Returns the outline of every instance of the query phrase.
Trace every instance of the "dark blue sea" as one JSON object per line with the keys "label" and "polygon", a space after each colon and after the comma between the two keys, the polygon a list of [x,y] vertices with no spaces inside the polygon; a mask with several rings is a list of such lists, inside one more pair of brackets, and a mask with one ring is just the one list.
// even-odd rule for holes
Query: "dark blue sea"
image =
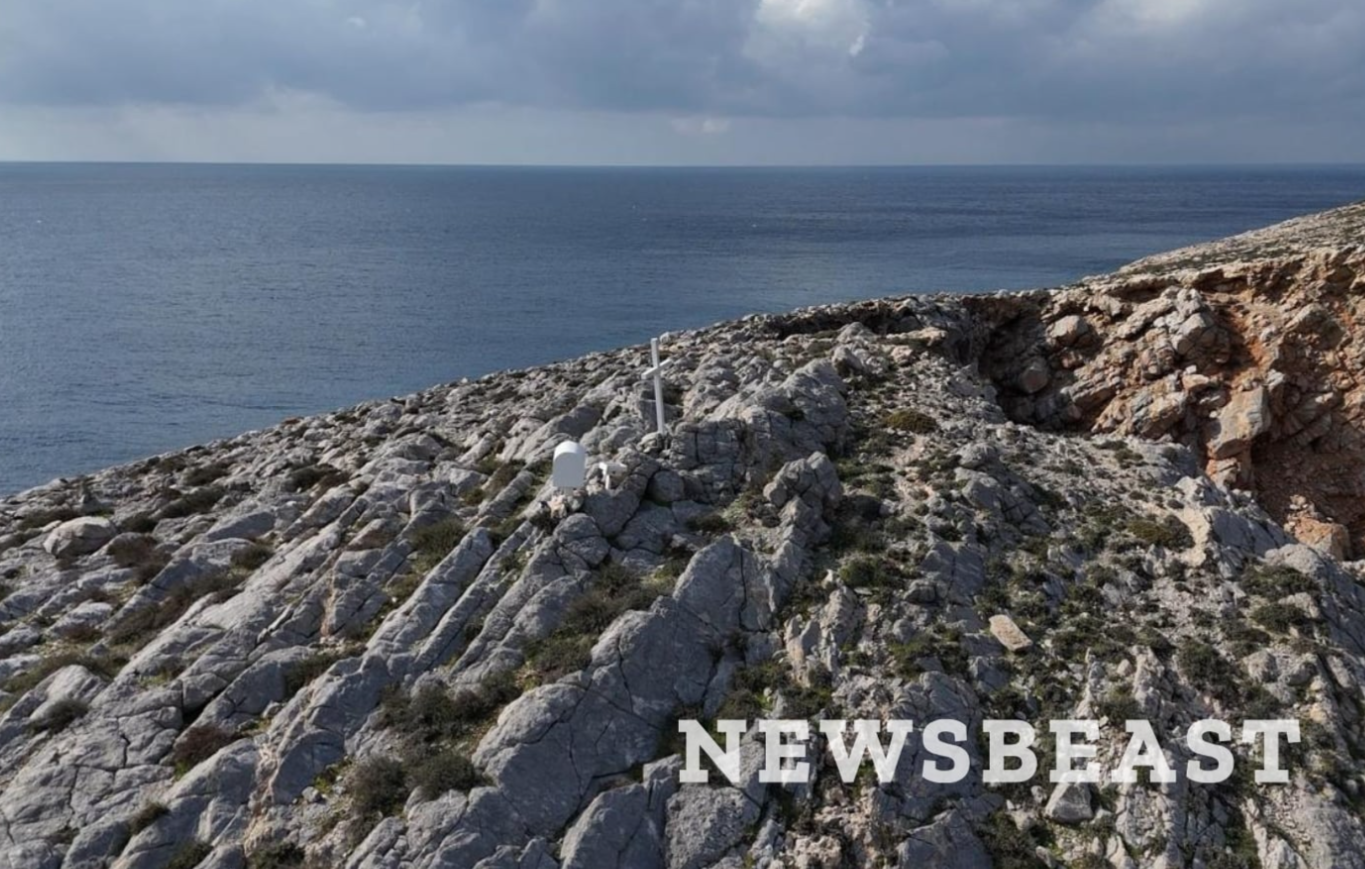
{"label": "dark blue sea", "polygon": [[1068,168],[594,169],[0,164],[0,494],[309,413],[416,390],[444,381],[645,341],[657,332],[812,304],[892,294],[1054,286],[1166,249],[1242,231],[1365,197],[1365,168]]}

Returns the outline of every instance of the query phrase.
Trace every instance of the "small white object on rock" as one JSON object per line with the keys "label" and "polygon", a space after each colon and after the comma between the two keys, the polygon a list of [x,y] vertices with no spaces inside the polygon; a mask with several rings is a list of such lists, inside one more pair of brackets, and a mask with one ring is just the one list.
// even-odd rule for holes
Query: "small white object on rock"
{"label": "small white object on rock", "polygon": [[562,489],[570,489],[582,487],[586,480],[587,455],[584,447],[576,441],[569,440],[559,444],[554,450],[552,478],[554,487]]}

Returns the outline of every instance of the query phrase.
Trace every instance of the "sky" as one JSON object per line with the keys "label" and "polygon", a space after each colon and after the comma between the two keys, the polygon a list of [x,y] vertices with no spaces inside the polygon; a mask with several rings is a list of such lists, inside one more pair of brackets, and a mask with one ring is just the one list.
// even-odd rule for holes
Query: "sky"
{"label": "sky", "polygon": [[0,0],[0,160],[119,160],[251,162],[624,164],[1218,163],[1365,162],[1365,3],[1356,0],[338,0]]}

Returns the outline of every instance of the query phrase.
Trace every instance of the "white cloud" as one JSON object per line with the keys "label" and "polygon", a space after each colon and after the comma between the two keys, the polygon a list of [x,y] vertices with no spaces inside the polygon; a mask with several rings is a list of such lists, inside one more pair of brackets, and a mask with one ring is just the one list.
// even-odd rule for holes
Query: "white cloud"
{"label": "white cloud", "polygon": [[1103,12],[1114,16],[1117,21],[1152,28],[1166,28],[1184,25],[1216,14],[1236,17],[1241,7],[1237,4],[1222,3],[1217,0],[1108,0],[1102,7]]}
{"label": "white cloud", "polygon": [[761,0],[754,16],[754,27],[750,34],[751,51],[762,59],[773,46],[781,46],[787,50],[809,50],[830,52],[834,54],[857,54],[868,34],[869,22],[868,4],[864,0]]}

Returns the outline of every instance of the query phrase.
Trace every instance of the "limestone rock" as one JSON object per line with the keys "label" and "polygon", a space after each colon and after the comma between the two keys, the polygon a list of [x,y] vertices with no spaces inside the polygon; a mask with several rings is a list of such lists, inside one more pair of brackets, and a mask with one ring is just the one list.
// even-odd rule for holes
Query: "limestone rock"
{"label": "limestone rock", "polygon": [[994,865],[989,853],[966,819],[958,811],[949,811],[940,816],[931,824],[915,829],[897,851],[897,865],[903,869],[927,866],[943,867],[947,869],[987,869]]}
{"label": "limestone rock", "polygon": [[78,557],[97,551],[112,539],[117,532],[112,523],[105,518],[88,516],[70,520],[54,528],[46,537],[43,547],[48,553],[58,558]]}
{"label": "limestone rock", "polygon": [[1032,648],[1033,642],[1015,623],[1008,615],[998,614],[990,617],[989,622],[991,633],[1002,645],[1012,652],[1019,652]]}
{"label": "limestone rock", "polygon": [[1044,815],[1049,819],[1065,824],[1074,824],[1089,820],[1094,817],[1094,811],[1092,807],[1090,785],[1083,783],[1072,783],[1062,782],[1055,786],[1044,809]]}
{"label": "limestone rock", "polygon": [[1219,459],[1231,457],[1247,449],[1255,438],[1269,431],[1272,422],[1268,394],[1264,387],[1258,386],[1246,391],[1236,393],[1229,402],[1218,414],[1214,431],[1209,440],[1209,451],[1212,458]]}

